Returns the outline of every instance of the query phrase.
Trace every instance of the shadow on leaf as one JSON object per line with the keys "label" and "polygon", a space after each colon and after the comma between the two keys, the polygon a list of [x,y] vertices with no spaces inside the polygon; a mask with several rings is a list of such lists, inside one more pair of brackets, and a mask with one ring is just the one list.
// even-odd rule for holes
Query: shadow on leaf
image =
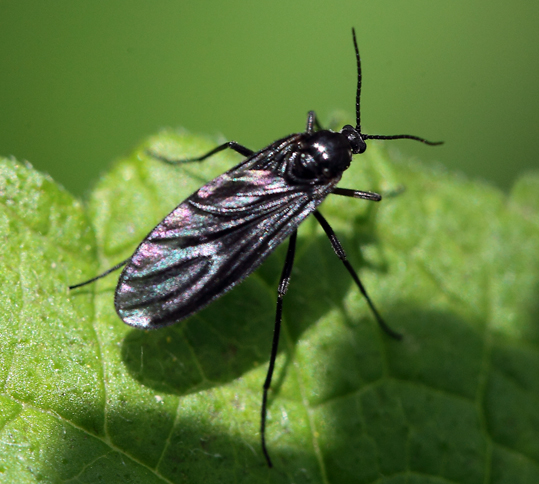
{"label": "shadow on leaf", "polygon": [[[270,351],[275,314],[277,287],[286,248],[284,243],[255,274],[196,315],[176,325],[153,331],[131,330],[122,343],[122,358],[131,375],[143,384],[158,391],[184,395],[232,381],[258,365],[267,363]],[[324,233],[309,238],[300,237],[289,291],[284,300],[284,324],[292,341],[296,342],[306,330],[333,307],[341,304],[353,282],[334,252]],[[358,271],[364,263],[358,249],[350,251],[349,258]],[[339,236],[344,245],[353,246],[347,238]],[[280,341],[280,353],[284,348],[284,343]]]}

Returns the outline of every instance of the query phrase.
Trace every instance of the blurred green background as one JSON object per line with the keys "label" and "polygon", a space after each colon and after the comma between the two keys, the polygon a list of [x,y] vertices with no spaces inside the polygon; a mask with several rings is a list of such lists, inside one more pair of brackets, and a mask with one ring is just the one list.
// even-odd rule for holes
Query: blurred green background
{"label": "blurred green background", "polygon": [[435,2],[431,0],[323,1],[217,1],[57,0],[53,2],[0,0],[0,154],[29,160],[37,168],[47,172],[74,193],[83,195],[113,159],[127,153],[143,138],[164,126],[183,126],[194,132],[223,135],[257,150],[277,138],[304,129],[307,110],[314,109],[323,122],[336,109],[353,115],[356,77],[350,28],[355,25],[363,63],[362,121],[366,132],[375,134],[409,133],[447,142],[443,147],[432,148],[406,140],[386,143],[430,163],[437,162],[508,189],[519,172],[538,167],[537,154],[539,150],[539,4],[536,0]]}

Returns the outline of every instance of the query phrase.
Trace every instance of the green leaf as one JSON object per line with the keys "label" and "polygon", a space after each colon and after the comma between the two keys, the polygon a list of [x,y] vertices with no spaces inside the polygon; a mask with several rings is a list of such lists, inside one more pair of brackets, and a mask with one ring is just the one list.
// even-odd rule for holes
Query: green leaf
{"label": "green leaf", "polygon": [[406,160],[394,161],[374,142],[365,155],[356,157],[340,186],[391,194],[406,189],[378,204],[334,196],[325,201],[321,209],[336,231],[377,306],[390,325],[405,336],[402,342],[391,340],[377,326],[358,291],[319,227],[310,219],[301,226],[291,285],[286,297],[281,347],[270,399],[267,438],[275,469],[267,469],[259,445],[259,411],[272,334],[276,289],[286,248],[280,247],[257,272],[225,296],[183,323],[153,332],[138,331],[123,324],[114,311],[113,296],[117,275],[70,292],[67,285],[83,281],[127,258],[153,226],[195,189],[239,161],[236,154],[223,153],[202,164],[168,166],[144,154],[148,147],[167,157],[184,157],[202,153],[214,146],[215,141],[168,131],[149,140],[131,156],[116,163],[94,190],[87,209],[49,179],[27,165],[5,159],[0,166],[0,219],[3,242],[0,269],[2,312],[0,319],[0,482],[145,483],[247,482],[372,483],[539,483],[539,256],[539,174],[522,177],[509,197],[490,186]]}

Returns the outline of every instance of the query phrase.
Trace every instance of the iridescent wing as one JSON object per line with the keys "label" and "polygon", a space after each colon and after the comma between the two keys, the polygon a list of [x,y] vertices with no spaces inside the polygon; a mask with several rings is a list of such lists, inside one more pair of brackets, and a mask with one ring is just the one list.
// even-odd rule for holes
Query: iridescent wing
{"label": "iridescent wing", "polygon": [[227,172],[205,185],[183,202],[155,227],[139,246],[121,274],[115,294],[115,307],[123,321],[133,326],[148,329],[172,324],[193,314],[229,290],[254,271],[283,240],[288,237],[330,192],[333,186],[293,185],[270,170],[248,170],[240,172]]}

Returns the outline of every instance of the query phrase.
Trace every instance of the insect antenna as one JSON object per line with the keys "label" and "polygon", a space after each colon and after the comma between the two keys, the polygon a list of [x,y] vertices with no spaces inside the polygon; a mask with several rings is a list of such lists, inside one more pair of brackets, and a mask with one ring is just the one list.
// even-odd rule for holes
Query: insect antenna
{"label": "insect antenna", "polygon": [[412,135],[403,134],[397,135],[372,135],[361,133],[360,102],[362,81],[361,62],[357,41],[355,29],[352,27],[353,40],[357,64],[357,79],[356,102],[356,130],[363,140],[372,139],[384,140],[405,139],[409,139],[418,141],[431,146],[441,145],[445,142],[439,141],[435,142],[429,141],[424,138]]}
{"label": "insect antenna", "polygon": [[389,140],[400,139],[409,139],[419,141],[425,144],[432,146],[440,145],[444,143],[443,141],[432,142],[418,136],[402,134],[403,135],[371,135],[363,134],[361,135],[364,140],[369,139]]}
{"label": "insect antenna", "polygon": [[362,82],[361,61],[357,41],[356,35],[355,28],[352,28],[353,40],[356,57],[357,65],[357,79],[356,102],[356,130],[361,133],[360,105],[361,90]]}

